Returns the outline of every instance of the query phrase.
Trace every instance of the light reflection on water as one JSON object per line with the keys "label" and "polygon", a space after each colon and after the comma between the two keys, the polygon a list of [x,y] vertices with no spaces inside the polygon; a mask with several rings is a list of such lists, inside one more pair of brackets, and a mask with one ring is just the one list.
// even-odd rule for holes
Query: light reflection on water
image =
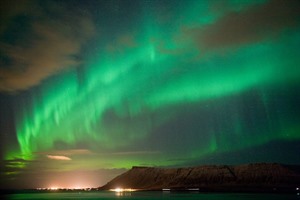
{"label": "light reflection on water", "polygon": [[130,199],[139,200],[145,200],[152,199],[150,200],[172,199],[199,200],[197,199],[204,200],[249,200],[253,199],[258,200],[265,200],[269,199],[274,200],[300,200],[300,196],[296,194],[265,194],[227,193],[210,193],[188,192],[162,192],[158,191],[156,192],[60,192],[38,193],[27,193],[11,194],[6,196],[6,199],[11,200],[73,200],[71,199],[80,200],[105,200],[122,199],[132,200]]}

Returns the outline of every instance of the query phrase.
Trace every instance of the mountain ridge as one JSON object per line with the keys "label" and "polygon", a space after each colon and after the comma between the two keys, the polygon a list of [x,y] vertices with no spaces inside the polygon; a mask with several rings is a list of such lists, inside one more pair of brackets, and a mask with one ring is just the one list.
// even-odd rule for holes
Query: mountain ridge
{"label": "mountain ridge", "polygon": [[104,190],[108,190],[116,188],[132,188],[140,190],[161,190],[165,188],[172,190],[187,190],[192,188],[201,191],[217,191],[246,192],[255,191],[259,192],[270,191],[274,192],[275,191],[296,191],[297,187],[299,191],[300,181],[300,166],[285,165],[276,163],[251,163],[253,164],[233,165],[205,165],[193,167],[177,168],[140,167],[138,166],[134,166],[129,170],[113,179],[99,189]]}

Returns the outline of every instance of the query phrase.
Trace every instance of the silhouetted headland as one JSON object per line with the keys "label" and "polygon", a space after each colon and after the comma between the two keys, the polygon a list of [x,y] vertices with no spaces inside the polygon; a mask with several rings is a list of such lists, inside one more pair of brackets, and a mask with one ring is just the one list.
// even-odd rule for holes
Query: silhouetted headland
{"label": "silhouetted headland", "polygon": [[141,190],[187,190],[194,191],[217,192],[299,192],[300,182],[300,166],[283,165],[275,163],[257,163],[255,164],[249,164],[233,166],[225,165],[211,165],[183,168],[167,168],[145,167],[133,167],[128,171],[118,176],[98,189],[105,190],[109,190],[117,188],[129,188]]}

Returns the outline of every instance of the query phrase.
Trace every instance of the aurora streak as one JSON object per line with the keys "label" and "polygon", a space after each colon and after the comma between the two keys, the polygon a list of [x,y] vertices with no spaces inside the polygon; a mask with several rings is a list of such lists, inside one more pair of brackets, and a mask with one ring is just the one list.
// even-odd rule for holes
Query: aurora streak
{"label": "aurora streak", "polygon": [[[120,2],[118,13],[137,11],[122,22],[122,14],[113,16],[109,19],[94,15],[96,32],[82,49],[82,60],[79,66],[68,68],[47,78],[28,92],[22,91],[14,108],[18,147],[9,149],[4,156],[6,160],[21,159],[29,162],[16,167],[21,171],[39,159],[47,159],[45,154],[55,155],[49,158],[63,158],[61,162],[73,162],[72,166],[60,164],[60,171],[83,169],[95,170],[99,168],[129,168],[134,165],[167,166],[184,165],[205,160],[209,157],[247,150],[278,141],[300,141],[300,114],[295,107],[299,99],[300,61],[300,30],[299,23],[285,26],[279,24],[275,34],[259,36],[240,41],[209,46],[208,38],[203,44],[201,38],[205,30],[219,30],[210,27],[221,22],[233,13],[246,13],[266,5],[270,1],[227,1],[224,9],[213,10],[213,5],[220,1],[199,1],[165,1],[159,10],[159,1],[150,1],[132,2],[134,8],[128,10],[130,6]],[[102,17],[111,14],[103,8]],[[209,33],[207,38],[215,33]],[[253,158],[253,162],[260,161]],[[295,158],[298,163],[300,158]]]}

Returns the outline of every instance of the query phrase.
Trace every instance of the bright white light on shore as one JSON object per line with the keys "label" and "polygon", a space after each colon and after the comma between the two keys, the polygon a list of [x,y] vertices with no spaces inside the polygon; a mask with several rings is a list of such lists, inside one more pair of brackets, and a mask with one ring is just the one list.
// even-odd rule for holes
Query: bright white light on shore
{"label": "bright white light on shore", "polygon": [[117,188],[113,189],[110,189],[110,191],[117,192],[117,193],[126,192],[132,192],[137,190],[135,189],[127,188],[123,189],[125,188]]}
{"label": "bright white light on shore", "polygon": [[115,192],[122,192],[125,191],[121,188],[117,188],[116,187]]}
{"label": "bright white light on shore", "polygon": [[58,190],[58,187],[51,187],[48,189],[53,190]]}

